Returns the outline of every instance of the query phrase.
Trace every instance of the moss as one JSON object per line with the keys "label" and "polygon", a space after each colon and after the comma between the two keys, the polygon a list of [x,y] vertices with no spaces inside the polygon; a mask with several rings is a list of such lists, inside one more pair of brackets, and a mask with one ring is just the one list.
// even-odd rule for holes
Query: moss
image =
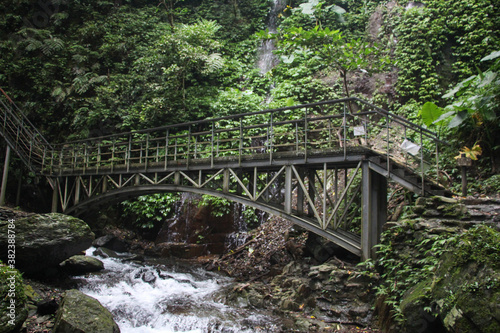
{"label": "moss", "polygon": [[20,272],[5,265],[0,261],[0,333],[14,331],[20,327],[27,317],[27,306],[26,308],[27,299],[25,294],[22,276]]}
{"label": "moss", "polygon": [[99,301],[76,290],[68,290],[57,312],[54,332],[66,333],[73,332],[118,333],[120,330],[114,321],[111,313],[101,305]]}
{"label": "moss", "polygon": [[448,328],[464,332],[473,332],[476,327],[481,327],[482,332],[500,332],[500,311],[496,308],[500,298],[500,273],[499,269],[500,247],[500,233],[489,227],[483,226],[478,226],[458,237],[450,250],[443,258],[435,275],[441,280],[432,289],[432,298],[438,306],[440,317]]}
{"label": "moss", "polygon": [[428,298],[430,289],[432,284],[432,279],[430,278],[419,283],[409,290],[404,296],[401,302],[400,306],[403,311],[411,304],[417,304],[424,301]]}

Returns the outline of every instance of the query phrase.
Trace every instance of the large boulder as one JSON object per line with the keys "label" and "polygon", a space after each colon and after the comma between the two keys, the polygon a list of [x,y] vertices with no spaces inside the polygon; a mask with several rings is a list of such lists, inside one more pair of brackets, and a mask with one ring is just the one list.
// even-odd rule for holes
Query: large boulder
{"label": "large boulder", "polygon": [[[9,223],[6,221],[0,221],[0,248],[6,248],[9,243],[8,230],[15,230],[15,247],[16,245],[15,267],[30,275],[40,275],[41,273],[56,269],[61,262],[72,256],[80,253],[90,247],[95,236],[88,225],[80,219],[65,215],[56,213],[35,215],[20,219],[14,222],[15,228],[9,229]],[[6,261],[7,252],[0,252],[0,259]]]}
{"label": "large boulder", "polygon": [[83,255],[76,255],[67,259],[60,264],[64,271],[68,272],[69,274],[76,275],[80,275],[92,272],[96,272],[104,269],[104,265],[103,262],[95,258]]}
{"label": "large boulder", "polygon": [[56,315],[56,319],[54,329],[54,333],[119,333],[120,329],[114,320],[111,313],[97,300],[75,289],[67,291]]}

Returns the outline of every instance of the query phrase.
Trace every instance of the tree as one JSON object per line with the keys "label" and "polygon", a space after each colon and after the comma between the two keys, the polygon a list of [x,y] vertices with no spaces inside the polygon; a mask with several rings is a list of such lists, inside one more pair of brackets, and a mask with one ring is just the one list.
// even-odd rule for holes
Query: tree
{"label": "tree", "polygon": [[292,62],[296,54],[302,54],[306,51],[309,51],[311,55],[315,57],[327,68],[333,69],[339,72],[343,82],[344,93],[346,97],[350,97],[348,82],[348,73],[358,70],[366,72],[373,70],[381,70],[390,64],[388,56],[380,56],[378,61],[373,61],[372,57],[380,55],[380,50],[376,46],[364,41],[360,38],[347,41],[339,30],[331,30],[328,28],[322,28],[318,25],[310,30],[305,30],[300,27],[294,27],[279,35],[271,36],[278,39],[279,53],[288,57],[285,61]]}

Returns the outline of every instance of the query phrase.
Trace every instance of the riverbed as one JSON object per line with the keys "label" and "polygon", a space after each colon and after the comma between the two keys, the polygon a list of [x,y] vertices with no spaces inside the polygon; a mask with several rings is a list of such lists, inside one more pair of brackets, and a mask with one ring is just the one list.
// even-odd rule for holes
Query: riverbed
{"label": "riverbed", "polygon": [[[190,332],[282,332],[282,318],[254,309],[240,307],[236,304],[229,304],[226,297],[234,286],[233,280],[215,272],[209,272],[196,265],[164,260],[147,261],[144,263],[128,262],[118,258],[104,258],[95,256],[104,263],[105,271],[78,278],[79,289],[88,295],[98,299],[113,315],[122,333],[133,332],[145,333]],[[86,254],[93,256],[94,248],[89,248]]]}

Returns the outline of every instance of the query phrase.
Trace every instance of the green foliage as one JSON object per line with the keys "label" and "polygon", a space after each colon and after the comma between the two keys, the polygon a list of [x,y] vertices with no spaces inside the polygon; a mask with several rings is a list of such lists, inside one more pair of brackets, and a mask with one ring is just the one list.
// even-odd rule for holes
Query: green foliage
{"label": "green foliage", "polygon": [[459,0],[452,3],[438,0],[430,0],[425,2],[425,7],[416,7],[406,10],[399,6],[394,9],[397,13],[386,17],[393,21],[398,41],[396,45],[396,59],[399,66],[398,92],[407,99],[416,98],[424,102],[436,100],[441,96],[448,85],[458,79],[469,76],[475,71],[474,63],[478,63],[480,59],[500,46],[500,40],[495,32],[499,22],[500,17],[495,9],[494,1],[484,0]]}
{"label": "green foliage", "polygon": [[339,73],[343,81],[345,95],[349,97],[349,92],[347,74],[357,70],[365,71],[382,69],[389,64],[389,57],[378,57],[378,61],[373,61],[371,57],[380,55],[379,49],[375,46],[373,46],[359,38],[347,41],[339,30],[331,30],[328,28],[322,28],[318,25],[310,30],[305,30],[301,27],[293,27],[278,36],[273,36],[279,40],[278,46],[280,49],[278,53],[286,56],[285,62],[293,62],[296,56],[302,56],[306,55],[307,58],[313,59],[319,63],[326,69],[333,69]]}
{"label": "green foliage", "polygon": [[211,207],[211,214],[216,217],[222,217],[227,215],[231,213],[233,208],[232,202],[226,199],[219,197],[208,195],[202,195],[202,199],[199,203],[199,206],[207,206]]}
{"label": "green foliage", "polygon": [[406,232],[413,229],[410,221],[406,221],[404,225],[391,228],[383,233],[381,244],[377,245],[377,264],[380,271],[384,283],[376,287],[378,295],[385,295],[386,299],[386,303],[392,307],[394,319],[399,322],[404,322],[404,317],[401,312],[400,303],[405,293],[411,288],[430,277],[436,269],[440,258],[447,249],[448,244],[456,241],[455,237],[448,234],[443,234],[438,236],[434,235],[423,238],[415,239],[409,244],[405,244],[413,247],[412,252],[402,252],[400,248],[395,248],[397,243],[403,239]]}
{"label": "green foliage", "polygon": [[[394,319],[402,324],[405,320],[400,308],[402,298],[410,289],[420,284],[427,285],[426,281],[434,276],[437,269],[443,269],[443,259],[448,254],[453,256],[452,260],[454,267],[462,266],[472,262],[489,266],[493,268],[498,267],[500,252],[499,233],[490,227],[481,225],[472,228],[461,234],[454,234],[426,235],[422,237],[414,237],[410,240],[404,238],[407,233],[415,233],[412,226],[413,221],[405,221],[403,225],[396,226],[383,233],[382,241],[377,250],[378,257],[377,264],[385,283],[377,287],[377,294],[386,296],[386,303],[392,306]],[[445,306],[452,309],[456,300],[450,298]],[[425,295],[430,291],[424,288],[421,292]],[[412,247],[411,251],[403,248]],[[487,285],[492,281],[486,281]]]}
{"label": "green foliage", "polygon": [[121,204],[124,208],[124,213],[134,217],[134,224],[138,227],[144,229],[150,229],[154,227],[156,223],[161,222],[170,217],[174,211],[175,206],[179,199],[179,195],[172,193],[159,193],[155,194],[147,195],[137,197],[136,199],[123,201]]}

